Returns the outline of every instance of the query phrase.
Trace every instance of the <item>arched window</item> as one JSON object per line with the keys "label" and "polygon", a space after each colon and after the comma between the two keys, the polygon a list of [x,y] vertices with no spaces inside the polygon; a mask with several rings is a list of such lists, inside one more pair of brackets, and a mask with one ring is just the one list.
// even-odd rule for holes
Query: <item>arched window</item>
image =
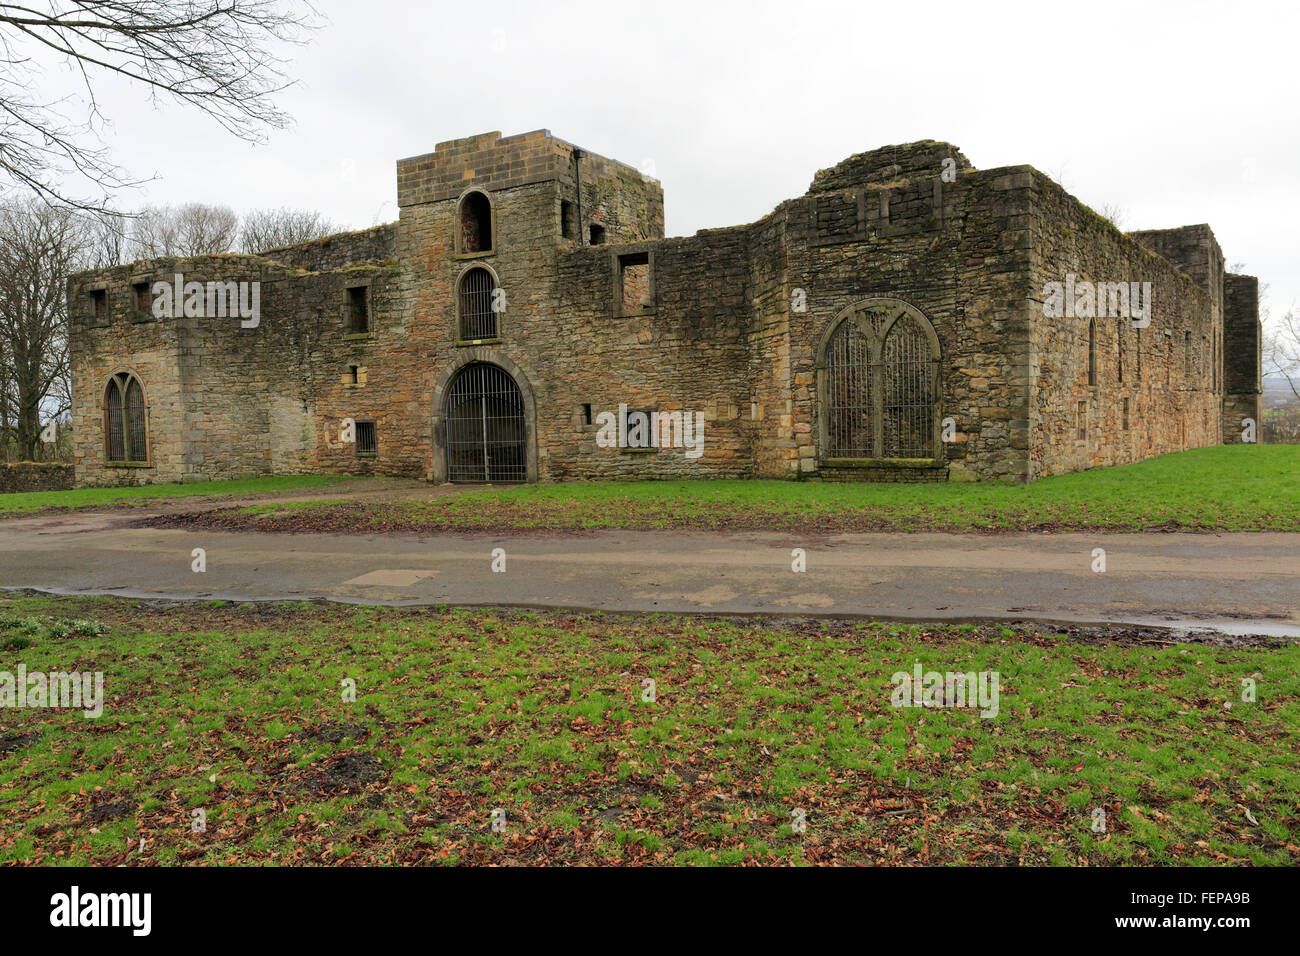
{"label": "arched window", "polygon": [[1088,326],[1088,384],[1094,387],[1097,383],[1097,354],[1096,331],[1095,319],[1090,319]]}
{"label": "arched window", "polygon": [[469,255],[493,252],[493,221],[491,201],[485,193],[475,190],[467,193],[460,200],[457,217],[457,247],[459,253]]}
{"label": "arched window", "polygon": [[474,267],[462,274],[458,284],[458,319],[459,339],[463,341],[490,339],[498,336],[496,301],[496,282],[492,271],[482,267]]}
{"label": "arched window", "polygon": [[823,413],[821,431],[824,458],[933,458],[938,456],[939,366],[938,340],[931,325],[919,311],[898,299],[870,299],[849,308],[841,317],[824,343],[821,355]]}
{"label": "arched window", "polygon": [[105,446],[106,460],[110,462],[148,462],[147,416],[143,389],[138,379],[130,373],[123,372],[115,375],[110,379],[105,392]]}

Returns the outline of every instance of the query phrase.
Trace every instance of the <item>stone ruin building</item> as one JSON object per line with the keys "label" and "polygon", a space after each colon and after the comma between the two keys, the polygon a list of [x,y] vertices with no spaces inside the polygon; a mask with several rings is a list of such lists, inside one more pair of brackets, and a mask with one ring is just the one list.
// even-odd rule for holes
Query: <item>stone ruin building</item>
{"label": "stone ruin building", "polygon": [[[1256,278],[1225,273],[1223,255],[1208,225],[1123,233],[1029,165],[977,171],[952,144],[926,141],[860,153],[816,174],[807,193],[749,224],[665,239],[662,187],[632,167],[582,150],[541,130],[505,138],[495,131],[453,141],[397,163],[398,222],[264,253],[155,260],[75,275],[68,284],[77,483],[95,485],[306,473],[338,473],[481,482],[698,477],[798,477],[843,480],[1028,480],[1240,439],[1246,419],[1260,418],[1260,337]],[[250,321],[234,307],[257,291],[258,315]]]}

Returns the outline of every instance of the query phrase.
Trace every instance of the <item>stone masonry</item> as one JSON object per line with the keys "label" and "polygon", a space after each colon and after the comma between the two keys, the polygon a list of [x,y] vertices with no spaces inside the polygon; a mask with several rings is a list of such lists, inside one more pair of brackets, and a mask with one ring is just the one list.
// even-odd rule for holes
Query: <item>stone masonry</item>
{"label": "stone masonry", "polygon": [[[320,472],[449,479],[467,462],[518,460],[520,479],[719,477],[797,477],[844,480],[1029,480],[1242,438],[1244,419],[1259,420],[1260,336],[1255,278],[1225,274],[1223,256],[1208,225],[1124,234],[1029,165],[978,171],[950,144],[926,141],[865,152],[817,173],[808,192],[750,224],[665,239],[661,184],[627,165],[586,152],[541,130],[511,137],[488,133],[442,143],[432,153],[397,162],[398,222],[259,255],[146,261],[72,277],[68,284],[77,484],[98,485]],[[255,324],[212,314],[212,300],[158,316],[148,290],[179,275],[185,283],[259,283],[261,315]],[[703,420],[701,451],[610,442],[610,416],[628,426],[620,410]],[[1055,317],[1048,301],[1051,284],[1149,287],[1145,320],[1082,307]],[[109,380],[139,382],[147,448],[134,457],[113,449]],[[473,369],[503,369],[514,397],[465,396]]]}

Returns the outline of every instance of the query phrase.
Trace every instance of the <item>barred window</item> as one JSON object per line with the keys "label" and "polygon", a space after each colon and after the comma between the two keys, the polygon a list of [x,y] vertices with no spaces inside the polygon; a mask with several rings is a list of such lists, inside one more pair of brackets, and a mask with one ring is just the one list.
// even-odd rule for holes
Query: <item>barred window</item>
{"label": "barred window", "polygon": [[148,461],[147,411],[142,385],[132,373],[119,373],[110,380],[105,391],[105,453],[107,461],[121,463],[144,463]]}
{"label": "barred window", "polygon": [[459,336],[461,340],[470,341],[494,338],[498,335],[495,305],[496,282],[491,272],[483,267],[475,267],[463,274],[459,283],[458,303],[459,315]]}
{"label": "barred window", "polygon": [[374,457],[377,453],[377,445],[376,424],[373,420],[365,421],[355,421],[356,435],[355,453],[359,456]]}
{"label": "barred window", "polygon": [[824,454],[831,458],[932,458],[938,456],[937,431],[939,396],[937,339],[928,322],[916,312],[894,302],[879,300],[854,312],[840,324],[825,345]]}

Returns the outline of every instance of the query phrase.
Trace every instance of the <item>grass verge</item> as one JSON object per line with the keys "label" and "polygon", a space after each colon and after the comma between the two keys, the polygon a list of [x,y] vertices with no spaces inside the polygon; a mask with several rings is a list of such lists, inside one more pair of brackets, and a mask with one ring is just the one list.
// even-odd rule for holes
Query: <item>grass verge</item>
{"label": "grass verge", "polygon": [[825,533],[896,531],[1006,532],[1015,531],[1300,531],[1300,446],[1239,446],[1208,448],[1168,455],[1132,465],[1048,477],[1027,486],[997,483],[959,484],[817,483],[788,481],[724,480],[540,484],[427,499],[286,502],[157,519],[159,525],[216,529],[348,533],[448,533],[600,530],[767,530]]}
{"label": "grass verge", "polygon": [[71,510],[122,504],[131,505],[146,503],[161,498],[260,494],[299,489],[304,490],[333,486],[351,480],[344,476],[312,476],[302,475],[148,485],[86,488],[63,491],[0,494],[0,517],[28,514],[40,511]]}

